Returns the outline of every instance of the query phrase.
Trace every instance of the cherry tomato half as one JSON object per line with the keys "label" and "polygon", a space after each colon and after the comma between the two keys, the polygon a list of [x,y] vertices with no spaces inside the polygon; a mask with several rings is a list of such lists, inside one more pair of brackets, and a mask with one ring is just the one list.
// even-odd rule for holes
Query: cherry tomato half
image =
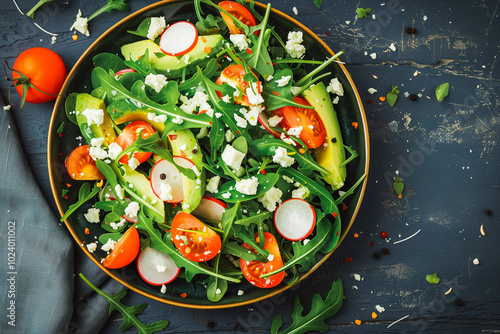
{"label": "cherry tomato half", "polygon": [[[220,7],[248,26],[255,26],[256,22],[254,17],[250,11],[244,6],[238,3],[231,1],[223,1],[219,3]],[[228,27],[230,34],[242,34],[243,32],[235,25],[233,21],[228,15],[221,11],[221,15]]]}
{"label": "cherry tomato half", "polygon": [[[302,126],[302,130],[299,136],[302,141],[310,148],[316,148],[322,145],[325,139],[326,134],[324,125],[318,113],[313,109],[308,109],[292,106],[286,106],[273,111],[273,114],[283,118],[279,124],[283,128],[286,130]],[[305,99],[298,97],[294,97],[294,102],[307,106],[311,105]]]}
{"label": "cherry tomato half", "polygon": [[[224,69],[219,77],[216,81],[216,84],[223,85],[221,84],[227,83],[233,87],[237,87],[241,90],[239,95],[234,97],[236,104],[241,104],[246,106],[250,105],[247,95],[241,92],[246,92],[246,89],[250,87],[250,83],[244,80],[245,71],[242,65],[234,64],[235,65],[230,65]],[[256,93],[260,94],[262,92],[262,88],[258,80],[257,86]],[[217,95],[222,98],[223,94],[216,90]]]}
{"label": "cherry tomato half", "polygon": [[66,167],[70,177],[76,180],[100,180],[105,179],[104,175],[98,169],[94,160],[89,154],[89,145],[83,145],[74,149],[69,156],[66,162]]}
{"label": "cherry tomato half", "polygon": [[[240,267],[245,278],[252,284],[261,288],[269,288],[274,287],[281,283],[285,275],[284,271],[281,272],[266,278],[260,278],[260,275],[271,272],[283,266],[283,262],[281,256],[277,242],[274,236],[270,233],[264,232],[265,239],[264,250],[269,250],[271,255],[269,261],[266,263],[255,260],[249,262],[240,258]],[[241,246],[255,253],[255,250],[249,245],[244,242]],[[255,235],[256,240],[258,240],[258,232]]]}
{"label": "cherry tomato half", "polygon": [[173,240],[176,247],[184,257],[192,261],[199,262],[207,261],[215,257],[219,252],[221,248],[221,240],[219,235],[202,222],[190,214],[182,212],[178,212],[174,218],[172,223],[172,227],[171,231]]}
{"label": "cherry tomato half", "polygon": [[103,265],[107,268],[112,269],[116,269],[124,267],[132,262],[137,256],[139,252],[140,248],[140,238],[136,226],[131,226],[124,234],[115,245],[111,253],[107,256],[103,262]]}
{"label": "cherry tomato half", "polygon": [[[22,75],[28,78],[30,83],[38,89],[29,86],[26,96],[26,101],[32,103],[41,103],[50,101],[56,98],[59,91],[66,77],[67,73],[64,63],[60,56],[52,50],[40,47],[36,47],[23,51],[17,58],[13,67],[14,70],[12,75],[14,79],[20,79],[16,83],[24,81]],[[18,85],[16,89],[20,96],[23,96],[23,85]]]}
{"label": "cherry tomato half", "polygon": [[[138,137],[142,129],[142,138],[145,139],[155,133],[155,130],[148,123],[141,121],[134,121],[127,125],[122,131],[115,141],[123,150],[130,146]],[[151,152],[137,152],[132,156],[135,158],[141,163],[145,162],[152,154]],[[128,164],[129,160],[128,155],[125,155],[118,161],[124,164]]]}

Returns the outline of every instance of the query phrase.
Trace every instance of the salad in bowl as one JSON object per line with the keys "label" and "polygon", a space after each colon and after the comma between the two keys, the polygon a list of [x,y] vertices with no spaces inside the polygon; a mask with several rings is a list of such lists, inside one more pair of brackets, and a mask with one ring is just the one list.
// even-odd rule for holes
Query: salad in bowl
{"label": "salad in bowl", "polygon": [[[339,118],[333,105],[343,103],[345,82],[349,84],[345,91],[360,100],[338,59],[342,52],[325,56],[324,46],[307,47],[316,43],[308,31],[290,24],[286,34],[272,25],[271,7],[249,2],[196,0],[189,1],[169,1],[133,15],[114,37],[126,34],[110,48],[91,46],[66,83],[64,99],[58,100],[52,121],[49,155],[53,191],[64,221],[84,250],[108,273],[129,287],[163,301],[184,306],[228,304],[223,301],[241,297],[241,303],[250,302],[279,292],[306,276],[332,252],[350,225],[341,221],[345,210],[353,220],[361,199],[367,168],[365,142],[359,143],[358,134],[366,135],[366,122],[361,108],[359,114]],[[348,211],[346,203],[354,196],[358,202]],[[362,163],[355,167],[348,167],[361,159]]]}

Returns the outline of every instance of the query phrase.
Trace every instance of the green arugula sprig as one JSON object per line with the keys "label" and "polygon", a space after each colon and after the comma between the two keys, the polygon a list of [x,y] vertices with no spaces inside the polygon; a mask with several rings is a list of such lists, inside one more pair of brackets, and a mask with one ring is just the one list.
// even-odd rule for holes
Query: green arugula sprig
{"label": "green arugula sprig", "polygon": [[119,329],[124,332],[133,327],[137,329],[139,334],[151,334],[160,331],[169,325],[169,321],[165,320],[161,320],[150,324],[145,324],[138,319],[135,315],[141,314],[147,306],[147,303],[131,306],[124,305],[121,301],[127,294],[126,290],[120,290],[112,296],[104,292],[95,286],[81,273],[79,273],[79,277],[97,293],[106,299],[110,303],[109,314],[116,310],[122,314],[123,318],[123,322]]}
{"label": "green arugula sprig", "polygon": [[324,301],[318,294],[313,296],[311,306],[311,311],[307,314],[303,316],[303,307],[298,296],[294,299],[294,310],[292,313],[292,318],[293,322],[291,326],[281,332],[277,332],[283,324],[281,313],[275,316],[271,327],[271,333],[273,334],[306,333],[312,331],[326,332],[331,328],[324,321],[337,313],[341,306],[344,298],[343,293],[343,286],[341,280],[339,279],[333,282],[332,287]]}
{"label": "green arugula sprig", "polygon": [[105,12],[111,13],[112,10],[125,11],[130,11],[130,6],[125,2],[128,0],[107,0],[107,4],[102,7],[89,17],[88,20],[89,21],[96,17],[97,16]]}
{"label": "green arugula sprig", "polygon": [[90,187],[90,183],[87,183],[87,182],[82,184],[79,190],[78,197],[78,201],[75,203],[69,206],[68,210],[65,213],[60,220],[62,222],[66,219],[83,204],[93,198],[101,189],[97,184],[97,181],[96,183],[92,189],[91,191]]}

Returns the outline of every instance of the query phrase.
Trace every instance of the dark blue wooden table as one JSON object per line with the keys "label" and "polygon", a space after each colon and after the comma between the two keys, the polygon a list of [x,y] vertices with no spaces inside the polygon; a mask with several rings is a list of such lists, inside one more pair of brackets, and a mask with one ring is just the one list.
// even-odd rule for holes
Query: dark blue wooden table
{"label": "dark blue wooden table", "polygon": [[[446,333],[500,333],[500,201],[500,160],[498,146],[500,130],[499,59],[500,1],[423,1],[405,2],[394,0],[356,2],[324,0],[320,11],[311,0],[273,1],[272,5],[308,26],[334,50],[345,50],[343,57],[365,104],[371,139],[371,166],[367,191],[357,219],[347,238],[324,265],[298,286],[276,297],[249,306],[216,311],[184,309],[159,303],[132,292],[124,301],[129,304],[147,302],[149,306],[140,318],[147,323],[163,319],[172,321],[164,333],[247,332],[268,332],[275,314],[282,313],[288,326],[295,294],[308,306],[314,293],[325,296],[335,278],[343,279],[346,300],[337,315],[327,321],[332,332],[346,333],[417,332]],[[11,0],[2,0],[0,16],[0,60],[13,63],[18,54],[29,47],[40,46],[50,48],[60,54],[69,70],[85,49],[102,33],[128,13],[117,12],[103,14],[90,23],[91,36],[72,41],[69,29],[79,8],[86,14],[93,12],[105,2],[76,0],[66,4],[50,3],[38,12],[35,21],[22,16]],[[21,112],[18,95],[12,95],[15,105],[12,109],[26,155],[43,193],[54,207],[49,184],[46,159],[47,134],[53,103],[35,105],[27,104]],[[393,108],[378,99],[394,86],[400,89],[399,99]],[[397,170],[404,181],[405,190],[400,200],[392,191],[392,180]],[[436,101],[434,89],[444,82],[450,82],[450,95],[441,103]],[[120,314],[113,314],[102,333],[118,333],[121,322]],[[355,19],[355,12],[358,7],[372,7],[372,14],[363,19]],[[129,0],[133,12],[153,2],[149,0]],[[36,0],[17,0],[24,13],[35,4]],[[437,272],[442,281],[436,285],[428,283],[425,276]],[[50,32],[58,34],[56,43],[51,45],[51,36],[36,27],[34,21]],[[390,254],[375,259],[373,254],[386,247]],[[7,97],[8,83],[2,79],[0,86],[3,96]],[[406,34],[405,27],[416,27],[416,34]],[[407,94],[418,94],[418,101],[410,101]],[[390,236],[385,240],[379,236],[383,230]],[[397,130],[389,128],[391,121],[398,124]],[[369,87],[378,90],[374,95],[368,94]],[[390,324],[403,317],[407,317],[389,328]],[[396,243],[418,232],[408,241]],[[376,305],[386,308],[384,312],[377,311]],[[392,42],[397,50],[389,49]],[[372,320],[372,312],[379,316]]]}

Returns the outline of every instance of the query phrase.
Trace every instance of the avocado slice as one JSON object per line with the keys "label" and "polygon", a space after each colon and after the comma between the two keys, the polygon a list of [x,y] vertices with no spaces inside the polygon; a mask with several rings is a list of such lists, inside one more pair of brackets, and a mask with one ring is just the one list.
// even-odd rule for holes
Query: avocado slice
{"label": "avocado slice", "polygon": [[154,54],[159,53],[163,54],[159,46],[154,42],[148,39],[146,40],[142,40],[137,42],[126,44],[121,47],[121,52],[125,60],[130,60],[137,61],[140,57],[144,55],[146,50],[148,50],[149,62],[151,64],[158,60],[158,57]]}
{"label": "avocado slice", "polygon": [[346,167],[341,165],[345,160],[345,151],[343,145],[342,135],[336,111],[335,111],[330,97],[324,84],[321,82],[304,91],[303,95],[312,107],[313,106],[323,122],[326,132],[326,136],[325,140],[328,144],[327,147],[321,146],[316,149],[316,161],[331,173],[322,175],[325,181],[331,185],[334,190],[340,189],[344,184],[346,177]]}
{"label": "avocado slice", "polygon": [[[162,223],[164,222],[165,213],[164,202],[156,196],[151,187],[150,181],[145,175],[134,170],[127,165],[122,165],[118,168],[121,168],[123,172],[122,179],[126,183],[126,186],[133,185],[133,189],[135,193],[139,195],[143,200],[150,204],[154,209],[149,208],[148,206],[144,206],[144,211],[149,217],[153,217],[154,221]],[[135,200],[132,198],[133,202]]]}
{"label": "avocado slice", "polygon": [[160,57],[153,63],[153,67],[160,73],[164,74],[170,78],[180,77],[185,67],[186,69],[186,74],[190,74],[196,72],[196,65],[200,66],[204,63],[207,63],[218,52],[222,49],[224,38],[219,34],[213,34],[215,35],[199,36],[196,46],[190,51],[184,55],[179,57],[165,55]]}
{"label": "avocado slice", "polygon": [[[155,131],[157,131],[161,134],[163,131],[165,126],[163,123],[151,121],[148,117],[148,110],[143,110],[138,109],[136,110],[124,110],[120,111],[118,110],[112,113],[111,112],[111,117],[116,124],[121,124],[130,122],[135,121],[142,121],[147,123],[151,125]],[[152,110],[149,112],[153,112]]]}
{"label": "avocado slice", "polygon": [[[105,138],[103,145],[109,146],[116,138],[116,134],[110,117],[107,111],[104,101],[86,93],[77,94],[75,106],[76,118],[82,133],[90,146],[91,138]],[[87,109],[103,109],[103,123],[99,125],[93,124],[89,126],[88,121],[86,116],[81,113]]]}

